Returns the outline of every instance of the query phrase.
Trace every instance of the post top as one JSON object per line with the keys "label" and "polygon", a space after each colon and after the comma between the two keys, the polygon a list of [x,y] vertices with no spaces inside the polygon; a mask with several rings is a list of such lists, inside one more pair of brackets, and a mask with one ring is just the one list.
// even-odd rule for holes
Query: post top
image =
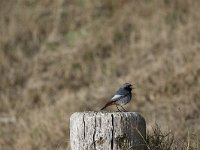
{"label": "post top", "polygon": [[72,118],[80,116],[89,116],[93,117],[98,116],[108,116],[106,115],[110,116],[111,115],[116,117],[119,116],[117,117],[121,116],[119,117],[123,116],[126,117],[130,118],[128,117],[140,118],[141,120],[145,120],[143,116],[138,112],[122,112],[106,111],[86,111],[82,112],[76,112],[72,114],[70,118],[72,119]]}
{"label": "post top", "polygon": [[100,114],[98,113],[105,114],[141,114],[138,112],[123,112],[109,111],[84,111],[82,112],[76,112],[74,113],[83,114],[81,113],[88,114]]}

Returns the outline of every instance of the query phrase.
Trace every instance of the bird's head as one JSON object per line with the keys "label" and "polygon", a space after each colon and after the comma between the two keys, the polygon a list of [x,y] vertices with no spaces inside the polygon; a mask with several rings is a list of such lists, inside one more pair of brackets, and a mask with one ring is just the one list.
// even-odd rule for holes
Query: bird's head
{"label": "bird's head", "polygon": [[131,84],[129,83],[124,83],[121,88],[123,88],[129,91],[132,91],[133,88]]}

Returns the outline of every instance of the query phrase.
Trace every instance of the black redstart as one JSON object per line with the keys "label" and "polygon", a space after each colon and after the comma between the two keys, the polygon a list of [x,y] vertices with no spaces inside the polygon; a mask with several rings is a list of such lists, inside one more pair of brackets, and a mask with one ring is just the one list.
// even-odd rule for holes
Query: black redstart
{"label": "black redstart", "polygon": [[117,107],[120,106],[125,112],[126,110],[121,106],[127,104],[129,101],[130,103],[130,101],[132,97],[132,92],[131,94],[132,89],[132,85],[130,83],[126,83],[124,84],[123,84],[111,99],[101,110],[102,110],[111,105],[116,105],[116,106],[118,110],[118,111],[122,111]]}

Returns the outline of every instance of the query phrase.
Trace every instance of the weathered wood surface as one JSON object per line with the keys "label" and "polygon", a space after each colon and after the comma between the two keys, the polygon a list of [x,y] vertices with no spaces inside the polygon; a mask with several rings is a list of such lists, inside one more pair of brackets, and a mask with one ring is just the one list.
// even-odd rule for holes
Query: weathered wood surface
{"label": "weathered wood surface", "polygon": [[142,150],[146,149],[145,143],[146,135],[146,124],[144,119],[139,113],[133,112],[78,112],[71,115],[70,121],[70,142],[72,150],[130,150]]}

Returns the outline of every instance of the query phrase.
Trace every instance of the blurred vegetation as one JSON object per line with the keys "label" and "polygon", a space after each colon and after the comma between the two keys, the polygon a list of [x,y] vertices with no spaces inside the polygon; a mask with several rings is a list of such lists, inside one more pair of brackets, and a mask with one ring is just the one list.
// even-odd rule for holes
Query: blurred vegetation
{"label": "blurred vegetation", "polygon": [[[155,131],[150,127],[157,122],[161,127],[158,134],[165,129],[171,129],[174,137],[187,142],[189,133],[191,147],[198,149],[199,138],[192,135],[200,135],[200,100],[200,64],[200,16],[199,11],[200,1],[192,0],[132,0],[103,0],[99,1],[87,0],[75,0],[71,1],[57,0],[20,0],[16,1],[10,0],[0,0],[0,7],[0,132],[0,149],[10,150],[15,149],[64,149],[69,148],[69,117],[74,111],[99,110],[117,88],[124,82],[129,82],[135,85],[135,100],[126,106],[128,110],[141,112],[146,119],[148,131],[153,131],[149,138],[152,144],[156,143],[154,135]],[[170,139],[166,142],[170,143]],[[173,149],[169,147],[165,149]]]}

